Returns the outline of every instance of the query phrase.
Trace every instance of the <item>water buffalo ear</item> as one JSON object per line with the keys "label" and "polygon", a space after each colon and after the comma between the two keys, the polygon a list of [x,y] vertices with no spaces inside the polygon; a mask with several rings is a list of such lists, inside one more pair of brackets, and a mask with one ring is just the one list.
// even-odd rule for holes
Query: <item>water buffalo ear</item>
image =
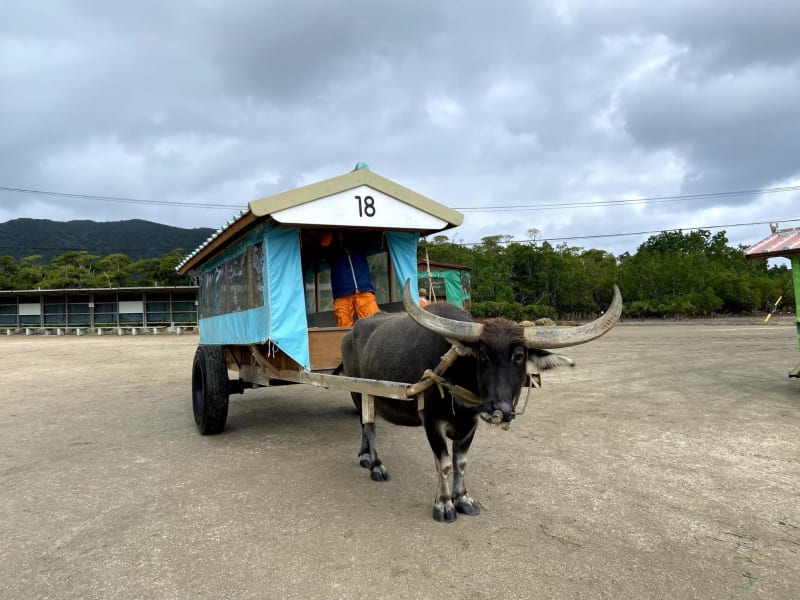
{"label": "water buffalo ear", "polygon": [[567,366],[574,367],[575,364],[573,360],[566,356],[553,353],[548,351],[540,350],[531,350],[528,356],[528,371],[536,373],[540,371],[547,370],[562,366]]}

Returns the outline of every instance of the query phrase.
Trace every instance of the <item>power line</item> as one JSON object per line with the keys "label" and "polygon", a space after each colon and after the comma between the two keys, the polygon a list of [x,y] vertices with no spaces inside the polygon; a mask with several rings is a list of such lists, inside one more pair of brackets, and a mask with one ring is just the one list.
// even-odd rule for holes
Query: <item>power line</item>
{"label": "power line", "polygon": [[[455,207],[455,210],[470,212],[526,211],[568,208],[605,207],[640,204],[670,202],[790,192],[800,191],[800,185],[720,192],[599,201],[572,202],[529,205],[505,205],[489,207]],[[111,196],[69,193],[0,186],[0,191],[94,200],[119,203],[146,205],[175,206],[190,208],[229,210],[241,209],[241,205],[150,200]],[[545,238],[534,241],[541,242],[551,242],[596,239],[658,234],[664,231],[711,229],[729,228],[765,224],[777,221],[790,222],[799,221],[799,217],[757,222],[693,227],[684,227],[645,231],[577,236]],[[457,244],[464,246],[477,246],[484,242],[472,242]],[[512,240],[498,242],[505,244],[519,242]]]}
{"label": "power line", "polygon": [[243,205],[231,205],[207,203],[169,201],[150,200],[109,196],[58,192],[20,188],[4,187],[0,185],[0,191],[73,198],[128,204],[171,206],[190,208],[237,210],[241,209]]}
{"label": "power line", "polygon": [[719,198],[734,197],[800,191],[800,185],[791,186],[722,192],[639,198],[629,199],[538,204],[506,205],[487,207],[454,207],[455,210],[467,212],[526,211],[544,210],[569,208],[603,207],[625,205],[659,203]]}
{"label": "power line", "polygon": [[[733,191],[626,199],[537,204],[507,205],[480,207],[454,207],[455,210],[467,212],[491,212],[548,210],[566,208],[606,207],[694,200],[746,196],[800,191],[800,185]],[[89,194],[80,194],[0,186],[0,191],[84,199],[127,204],[170,206],[225,210],[239,210],[243,205],[152,200]]]}
{"label": "power line", "polygon": [[[662,233],[666,231],[685,231],[718,229],[768,224],[776,222],[793,222],[800,221],[800,216],[756,222],[705,226],[683,227],[673,227],[656,230],[633,232],[577,236],[544,238],[532,240],[536,242],[551,242],[581,240],[646,235],[650,235]],[[466,246],[475,246],[482,245],[484,242],[470,242],[468,243],[457,243],[457,245]],[[511,239],[506,241],[501,240],[496,243],[500,244],[505,244],[520,243],[520,240]]]}

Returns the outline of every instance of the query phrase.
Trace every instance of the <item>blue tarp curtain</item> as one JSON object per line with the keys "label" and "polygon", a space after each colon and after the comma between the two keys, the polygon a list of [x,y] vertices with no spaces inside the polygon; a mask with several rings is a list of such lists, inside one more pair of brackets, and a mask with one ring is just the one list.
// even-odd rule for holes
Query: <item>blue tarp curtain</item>
{"label": "blue tarp curtain", "polygon": [[389,244],[391,259],[401,290],[407,279],[411,279],[411,293],[415,302],[419,303],[417,272],[417,247],[419,238],[419,234],[415,232],[390,231],[385,234]]}
{"label": "blue tarp curtain", "polygon": [[265,303],[269,308],[269,339],[305,369],[310,370],[310,362],[304,294],[300,249],[299,228],[279,227],[268,232],[265,238],[265,283]]}

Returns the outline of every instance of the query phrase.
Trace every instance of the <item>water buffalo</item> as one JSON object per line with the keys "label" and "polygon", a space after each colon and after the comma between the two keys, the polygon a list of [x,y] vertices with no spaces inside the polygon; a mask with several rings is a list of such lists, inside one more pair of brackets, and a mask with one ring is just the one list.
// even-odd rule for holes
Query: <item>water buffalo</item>
{"label": "water buffalo", "polygon": [[[548,328],[526,327],[502,318],[478,322],[466,312],[450,304],[434,303],[422,309],[413,302],[407,281],[403,295],[406,313],[392,314],[380,313],[359,321],[342,341],[343,374],[354,377],[410,383],[417,382],[425,371],[436,368],[444,354],[453,347],[457,354],[453,364],[443,372],[446,392],[443,399],[438,385],[424,391],[424,407],[419,413],[417,402],[375,397],[375,411],[391,423],[409,426],[423,426],[435,458],[438,475],[438,485],[433,508],[433,519],[442,522],[454,522],[458,512],[474,516],[480,512],[479,504],[468,494],[465,483],[466,457],[481,417],[487,421],[508,426],[515,416],[515,408],[525,379],[529,361],[537,371],[573,362],[568,358],[549,352],[544,348],[560,348],[588,342],[606,333],[614,324],[621,313],[622,299],[615,285],[612,303],[603,316],[592,322],[575,328]],[[375,422],[365,422],[362,414],[362,440],[359,455],[361,467],[369,468],[373,481],[389,480],[389,473],[377,455]],[[360,411],[362,402],[361,394],[353,392],[353,399]],[[448,450],[446,437],[452,439],[452,458]],[[453,472],[452,491],[448,480]]]}

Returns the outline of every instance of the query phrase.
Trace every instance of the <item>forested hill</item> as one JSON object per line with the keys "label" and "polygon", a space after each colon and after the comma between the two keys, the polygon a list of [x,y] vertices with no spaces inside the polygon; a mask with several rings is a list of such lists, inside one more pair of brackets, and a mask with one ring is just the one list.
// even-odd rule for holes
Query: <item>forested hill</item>
{"label": "forested hill", "polygon": [[131,259],[160,258],[177,249],[182,249],[187,253],[193,250],[208,238],[215,231],[210,228],[185,229],[142,220],[130,220],[111,222],[98,222],[87,220],[60,222],[43,219],[20,218],[0,223],[0,256],[12,256],[15,260],[34,255],[41,255],[43,261],[47,262],[70,251],[85,251],[100,257],[118,253],[128,255]]}

